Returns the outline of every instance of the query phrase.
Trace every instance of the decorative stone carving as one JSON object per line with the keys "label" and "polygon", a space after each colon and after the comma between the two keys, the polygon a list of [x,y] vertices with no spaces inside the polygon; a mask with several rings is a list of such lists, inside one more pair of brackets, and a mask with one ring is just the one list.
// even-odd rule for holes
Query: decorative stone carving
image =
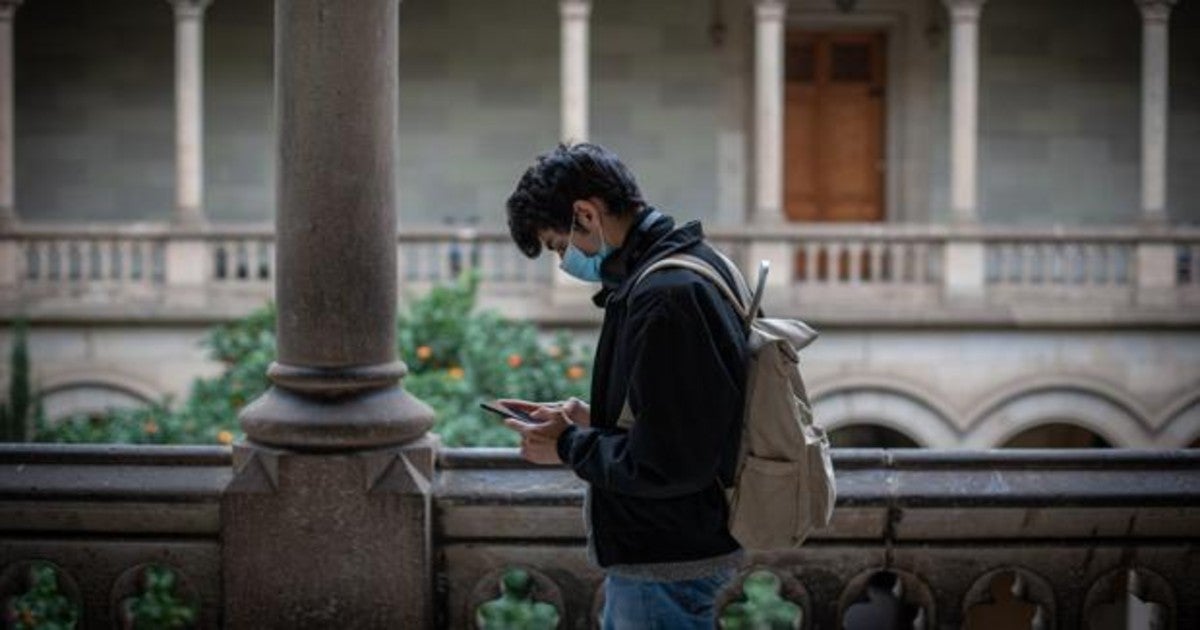
{"label": "decorative stone carving", "polygon": [[484,630],[517,627],[536,629],[551,629],[559,626],[564,616],[563,597],[557,584],[545,574],[530,568],[509,566],[489,572],[476,585],[468,602],[469,608],[465,617],[473,620],[475,627]]}
{"label": "decorative stone carving", "polygon": [[839,600],[839,626],[847,630],[922,630],[935,627],[933,598],[930,590],[926,584],[914,575],[895,569],[877,569],[864,572],[849,581]]}
{"label": "decorative stone carving", "polygon": [[1004,568],[991,571],[979,577],[970,588],[964,600],[964,630],[984,630],[1026,628],[1030,630],[1053,630],[1055,617],[1053,590],[1044,579],[1026,570],[1017,568]]}
{"label": "decorative stone carving", "polygon": [[138,627],[175,627],[188,628],[201,626],[201,607],[198,592],[182,572],[174,567],[159,563],[143,563],[130,568],[123,572],[114,583],[110,598],[114,628],[131,629]]}
{"label": "decorative stone carving", "polygon": [[[25,627],[48,627],[57,623],[64,627],[76,625],[82,617],[82,601],[80,591],[76,583],[68,574],[55,564],[44,560],[28,560],[9,565],[0,576],[0,622],[9,621],[16,623],[23,623]],[[12,627],[7,623],[3,627]]]}
{"label": "decorative stone carving", "polygon": [[811,600],[807,591],[801,583],[793,577],[766,568],[758,567],[746,571],[718,597],[715,605],[719,627],[724,628],[765,628],[773,630],[806,630],[812,626],[811,615]]}
{"label": "decorative stone carving", "polygon": [[1142,14],[1144,21],[1151,22],[1161,22],[1165,23],[1169,18],[1171,10],[1177,2],[1177,0],[1134,0]]}
{"label": "decorative stone carving", "polygon": [[1084,621],[1091,630],[1170,630],[1176,609],[1175,598],[1170,584],[1160,576],[1142,568],[1115,569],[1096,580],[1089,589],[1084,602]]}

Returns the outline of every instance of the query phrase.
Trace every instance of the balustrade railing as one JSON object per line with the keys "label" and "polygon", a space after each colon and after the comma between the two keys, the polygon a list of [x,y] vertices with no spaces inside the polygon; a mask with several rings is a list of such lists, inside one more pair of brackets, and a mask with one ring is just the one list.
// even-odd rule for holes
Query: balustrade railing
{"label": "balustrade railing", "polygon": [[[1119,308],[1163,311],[1200,304],[1200,229],[1021,229],[987,226],[960,228],[934,225],[793,224],[771,228],[720,228],[709,230],[709,238],[752,275],[761,257],[772,261],[772,284],[791,288],[767,294],[777,308],[819,311],[827,305],[892,311],[905,304],[923,317],[950,306],[1044,305],[1088,307],[1100,303]],[[222,290],[266,300],[271,294],[275,269],[274,236],[270,225],[228,225],[188,231],[153,224],[109,227],[33,225],[0,235],[0,262],[13,268],[0,275],[0,294],[23,300],[54,299],[55,303],[90,294],[146,296],[170,303],[155,294],[204,290],[211,300],[220,300]],[[555,308],[554,293],[571,284],[557,281],[553,256],[530,261],[512,246],[506,230],[444,227],[404,229],[397,237],[398,282],[402,291],[418,292],[452,279],[465,269],[477,269],[483,302],[517,298],[531,301],[531,312]]]}
{"label": "balustrade railing", "polygon": [[[1193,628],[1200,624],[1200,559],[1195,552],[1200,523],[1200,452],[1101,449],[981,451],[834,449],[838,501],[831,526],[817,531],[798,549],[749,554],[738,577],[718,595],[719,615],[743,619],[766,600],[800,628],[973,627],[983,618],[1023,619],[1006,628]],[[60,592],[81,609],[85,627],[114,627],[124,602],[138,594],[140,576],[152,569],[175,574],[179,599],[197,604],[199,628],[219,628],[230,613],[222,605],[224,500],[236,479],[234,459],[227,448],[90,445],[0,445],[0,595],[6,600],[29,591],[31,568],[54,571]],[[431,606],[437,627],[476,628],[477,615],[504,606],[536,606],[541,617],[558,619],[562,628],[593,629],[603,597],[600,571],[586,561],[581,482],[565,468],[526,465],[513,449],[441,449],[427,492],[433,507],[426,548],[434,552],[428,603],[416,592],[406,599],[410,606]],[[265,486],[286,482],[287,470],[261,468]],[[378,524],[379,531],[422,526],[419,518]],[[311,573],[315,593],[323,579],[343,579],[342,573],[316,570]],[[498,603],[502,580],[522,592]],[[299,551],[321,562],[322,548]],[[1103,625],[1114,615],[1132,625]],[[253,496],[268,504],[272,493]]]}

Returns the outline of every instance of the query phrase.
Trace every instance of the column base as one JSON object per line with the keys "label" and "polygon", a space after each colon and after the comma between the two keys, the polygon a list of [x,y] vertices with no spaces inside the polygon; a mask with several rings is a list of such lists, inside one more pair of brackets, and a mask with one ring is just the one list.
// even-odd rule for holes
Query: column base
{"label": "column base", "polygon": [[434,438],[427,436],[405,446],[337,455],[291,453],[249,442],[234,447],[234,476],[220,500],[225,627],[232,629],[383,628],[430,628],[433,620],[431,529],[431,491],[437,447]]}
{"label": "column base", "polygon": [[0,233],[14,231],[20,224],[19,218],[14,209],[10,207],[0,207]]}
{"label": "column base", "polygon": [[[248,438],[259,444],[302,452],[334,452],[386,447],[408,443],[422,436],[432,427],[435,415],[430,407],[404,390],[398,383],[357,393],[332,396],[314,393],[301,393],[273,384],[264,394],[247,405],[239,415],[239,421]],[[339,374],[348,382],[350,371],[331,371],[330,382],[335,384]]]}

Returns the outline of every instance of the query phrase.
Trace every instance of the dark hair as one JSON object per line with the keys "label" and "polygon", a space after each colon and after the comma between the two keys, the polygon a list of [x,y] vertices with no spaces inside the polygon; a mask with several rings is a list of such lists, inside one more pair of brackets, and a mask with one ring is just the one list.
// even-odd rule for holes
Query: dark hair
{"label": "dark hair", "polygon": [[538,156],[535,163],[525,171],[506,203],[509,231],[518,248],[529,258],[537,257],[543,248],[537,233],[543,229],[568,231],[574,220],[573,203],[578,200],[599,197],[612,215],[622,216],[634,213],[645,204],[633,175],[614,153],[596,144],[580,143],[572,145],[560,144],[553,150]]}

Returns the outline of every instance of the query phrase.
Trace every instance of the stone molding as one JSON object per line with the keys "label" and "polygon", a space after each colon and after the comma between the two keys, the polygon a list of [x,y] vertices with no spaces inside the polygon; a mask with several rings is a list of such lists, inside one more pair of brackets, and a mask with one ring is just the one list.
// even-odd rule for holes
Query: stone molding
{"label": "stone molding", "polygon": [[1145,23],[1166,23],[1169,19],[1172,8],[1177,4],[1177,0],[1134,0],[1138,7]]}
{"label": "stone molding", "polygon": [[166,0],[175,8],[175,15],[177,19],[194,19],[201,18],[212,0]]}
{"label": "stone molding", "polygon": [[559,7],[561,17],[565,20],[585,20],[589,19],[591,11],[591,0],[560,0]]}
{"label": "stone molding", "polygon": [[754,7],[755,15],[757,21],[781,21],[785,19],[788,6],[788,0],[756,0]]}
{"label": "stone molding", "polygon": [[943,2],[955,22],[978,22],[984,5],[987,0],[943,0]]}

